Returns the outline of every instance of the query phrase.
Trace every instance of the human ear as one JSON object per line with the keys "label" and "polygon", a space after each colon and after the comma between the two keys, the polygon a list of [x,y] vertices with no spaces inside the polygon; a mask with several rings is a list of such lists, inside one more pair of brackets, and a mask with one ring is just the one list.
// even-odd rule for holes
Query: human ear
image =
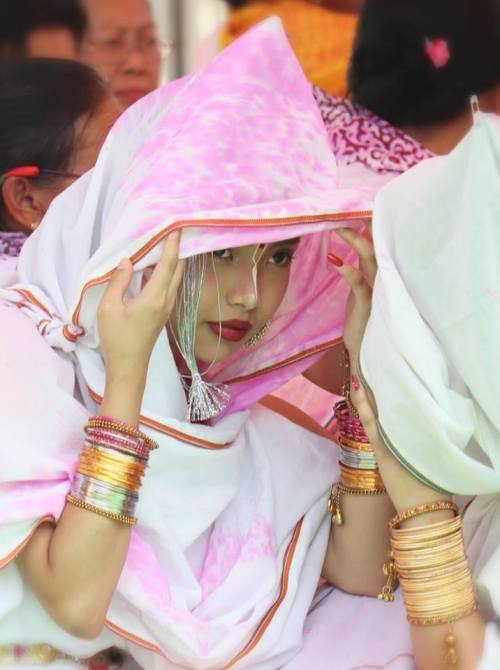
{"label": "human ear", "polygon": [[44,200],[40,193],[40,189],[36,188],[27,178],[11,176],[6,179],[2,186],[2,197],[9,223],[9,227],[13,230],[23,232],[28,235],[32,233],[39,224],[46,210]]}

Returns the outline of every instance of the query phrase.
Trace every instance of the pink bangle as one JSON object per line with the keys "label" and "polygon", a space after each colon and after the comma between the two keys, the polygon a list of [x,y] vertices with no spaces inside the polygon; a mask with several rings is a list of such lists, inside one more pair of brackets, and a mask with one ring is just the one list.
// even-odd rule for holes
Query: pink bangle
{"label": "pink bangle", "polygon": [[102,447],[106,448],[110,448],[116,451],[134,456],[142,460],[147,461],[150,454],[149,448],[143,447],[129,443],[125,443],[115,438],[105,437],[91,434],[87,436],[86,443],[93,447],[98,448]]}
{"label": "pink bangle", "polygon": [[340,434],[350,440],[369,444],[369,439],[359,418],[352,415],[349,411],[347,400],[341,400],[335,404],[334,409],[335,432]]}
{"label": "pink bangle", "polygon": [[128,435],[134,438],[142,440],[147,445],[149,449],[155,449],[159,447],[158,443],[133,426],[125,422],[119,421],[103,416],[94,416],[89,419],[84,431],[86,432],[90,429],[101,428],[118,432],[118,433]]}

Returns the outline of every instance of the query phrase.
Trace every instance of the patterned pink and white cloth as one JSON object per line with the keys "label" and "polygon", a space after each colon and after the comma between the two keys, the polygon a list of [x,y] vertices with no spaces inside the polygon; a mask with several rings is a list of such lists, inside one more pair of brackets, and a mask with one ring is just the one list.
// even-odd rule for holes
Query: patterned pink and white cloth
{"label": "patterned pink and white cloth", "polygon": [[[336,188],[336,165],[311,90],[277,20],[270,20],[234,43],[203,70],[152,93],[127,111],[110,132],[94,168],[55,199],[39,229],[29,238],[18,260],[19,283],[1,292],[0,401],[0,440],[2,459],[0,501],[0,645],[47,643],[66,653],[84,658],[112,645],[128,650],[146,670],[215,670],[245,668],[276,670],[291,660],[301,646],[304,625],[318,583],[330,530],[326,503],[331,482],[337,478],[337,445],[257,404],[259,400],[310,363],[341,336],[346,288],[325,260],[333,228],[353,224],[370,215],[371,199],[355,190]],[[165,332],[160,337],[152,355],[142,409],[141,427],[159,442],[143,485],[125,566],[109,608],[105,631],[94,641],[79,640],[62,631],[43,610],[28,585],[23,582],[13,559],[40,521],[59,518],[80,453],[83,425],[104,391],[105,371],[96,324],[96,310],[111,273],[125,255],[134,261],[131,295],[139,292],[144,272],[158,261],[165,237],[174,229],[182,229],[180,252],[183,257],[224,248],[301,237],[285,296],[265,337],[253,349],[244,349],[217,367],[214,380],[228,383],[232,400],[224,416],[212,425],[190,424],[186,419],[186,397]],[[332,644],[336,670],[345,670],[350,662]],[[400,640],[377,656],[389,661],[406,643]],[[339,607],[331,624],[342,630],[343,610]],[[369,619],[366,630],[359,626],[360,643],[369,633]],[[374,649],[366,648],[366,663],[374,656]]]}
{"label": "patterned pink and white cloth", "polygon": [[4,260],[6,258],[10,258],[19,256],[21,250],[27,238],[23,233],[0,231],[0,260]]}
{"label": "patterned pink and white cloth", "polygon": [[343,167],[360,163],[374,173],[382,174],[401,173],[416,165],[423,160],[432,156],[431,152],[405,133],[365,108],[349,100],[332,95],[315,86],[313,92],[330,139],[332,147],[338,166]]}

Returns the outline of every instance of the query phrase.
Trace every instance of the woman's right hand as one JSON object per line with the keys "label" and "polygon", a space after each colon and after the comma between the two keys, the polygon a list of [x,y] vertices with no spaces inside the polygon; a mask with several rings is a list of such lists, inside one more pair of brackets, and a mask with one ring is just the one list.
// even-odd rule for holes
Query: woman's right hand
{"label": "woman's right hand", "polygon": [[97,314],[97,322],[101,348],[106,366],[106,382],[118,378],[121,382],[138,380],[145,381],[149,361],[153,348],[160,333],[165,326],[170,316],[184,269],[184,262],[178,259],[180,232],[174,232],[167,237],[160,260],[138,296],[128,301],[124,299],[133,274],[133,265],[129,259],[122,260],[112,276],[100,303]]}

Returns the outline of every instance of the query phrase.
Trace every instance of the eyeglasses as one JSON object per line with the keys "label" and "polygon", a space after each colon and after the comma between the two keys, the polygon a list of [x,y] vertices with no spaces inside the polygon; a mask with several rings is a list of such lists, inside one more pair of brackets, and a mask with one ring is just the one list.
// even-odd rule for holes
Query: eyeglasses
{"label": "eyeglasses", "polygon": [[139,51],[146,63],[155,63],[160,62],[168,57],[173,50],[174,46],[173,40],[160,40],[155,37],[142,38],[131,40],[124,37],[114,37],[100,40],[95,40],[88,38],[85,43],[89,47],[98,53],[103,63],[110,65],[118,65],[124,62],[132,51]]}
{"label": "eyeglasses", "polygon": [[27,178],[32,177],[38,177],[45,174],[76,180],[82,175],[74,173],[47,169],[41,169],[37,166],[28,165],[30,166],[21,166],[11,169],[0,175],[0,187],[8,177],[23,177]]}

